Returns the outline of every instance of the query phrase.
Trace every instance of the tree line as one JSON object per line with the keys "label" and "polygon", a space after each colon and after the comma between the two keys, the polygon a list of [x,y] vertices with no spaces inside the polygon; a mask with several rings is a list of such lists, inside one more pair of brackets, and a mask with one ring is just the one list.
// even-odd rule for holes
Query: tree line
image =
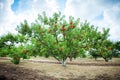
{"label": "tree line", "polygon": [[12,58],[12,62],[15,64],[19,64],[21,58],[25,59],[29,59],[32,56],[42,56],[47,57],[51,56],[55,58],[56,60],[60,61],[63,66],[67,65],[66,64],[66,59],[70,59],[70,61],[78,57],[85,57],[89,55],[96,59],[99,57],[102,57],[107,63],[113,56],[116,57],[120,57],[120,41],[114,42],[108,39],[109,35],[109,31],[110,29],[106,28],[108,29],[103,28],[102,32],[97,29],[99,28],[93,25],[90,25],[90,23],[86,21],[82,22],[80,22],[80,18],[76,19],[74,17],[70,16],[68,20],[66,20],[65,16],[60,13],[55,13],[50,17],[47,16],[45,12],[42,12],[44,13],[40,15],[39,14],[37,19],[29,25],[26,19],[21,24],[17,26],[16,30],[18,31],[18,34],[16,35],[9,33],[0,37],[0,56],[3,57],[7,57],[7,56]]}

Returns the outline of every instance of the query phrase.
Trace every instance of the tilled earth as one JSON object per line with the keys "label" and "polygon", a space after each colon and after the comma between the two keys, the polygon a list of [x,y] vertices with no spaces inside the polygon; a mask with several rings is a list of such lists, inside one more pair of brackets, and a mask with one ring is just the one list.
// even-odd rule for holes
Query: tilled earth
{"label": "tilled earth", "polygon": [[[43,72],[39,71],[35,71],[34,69],[34,71],[32,70],[21,68],[23,67],[11,66],[9,64],[9,66],[3,63],[0,63],[0,80],[57,80],[55,78],[44,75],[42,75]],[[37,74],[40,73],[41,73],[41,74]]]}
{"label": "tilled earth", "polygon": [[[5,62],[4,64],[4,62],[0,62],[0,80],[120,80],[120,74],[119,70],[115,73],[114,73],[111,75],[105,73],[103,74],[97,75],[92,79],[88,79],[87,76],[83,76],[81,75],[75,78],[71,78],[71,77],[67,79],[65,78],[56,78],[56,77],[45,74],[45,72],[40,70],[34,70],[22,67],[21,67],[17,65],[10,64]],[[119,68],[119,64],[115,65],[116,64],[111,64],[113,66],[118,66]],[[102,66],[109,66],[107,65],[109,64],[105,65],[105,64]],[[80,64],[80,66],[84,65],[85,66],[84,64]],[[55,64],[53,63],[47,63],[50,64]],[[97,63],[96,66],[98,66]],[[100,65],[101,66],[103,65],[102,64]],[[90,66],[90,63],[89,64]],[[92,63],[91,64],[92,66]],[[95,64],[94,65],[95,67]]]}

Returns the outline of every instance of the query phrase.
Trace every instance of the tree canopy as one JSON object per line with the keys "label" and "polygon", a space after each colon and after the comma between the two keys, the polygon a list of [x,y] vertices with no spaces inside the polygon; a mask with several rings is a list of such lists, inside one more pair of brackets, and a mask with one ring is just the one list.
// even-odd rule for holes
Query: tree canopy
{"label": "tree canopy", "polygon": [[[113,43],[108,39],[109,35],[109,29],[103,29],[101,33],[98,29],[99,28],[92,25],[90,25],[89,22],[85,21],[86,22],[80,22],[80,18],[76,19],[74,17],[70,16],[68,20],[66,20],[65,16],[60,13],[55,13],[50,17],[47,16],[45,12],[44,11],[42,15],[38,15],[38,18],[34,21],[36,22],[32,22],[30,26],[27,21],[26,19],[24,22],[17,26],[17,30],[19,34],[16,36],[9,34],[4,37],[1,37],[0,40],[0,46],[1,50],[6,44],[7,43],[4,43],[9,41],[12,45],[9,45],[14,47],[11,47],[11,52],[10,56],[16,59],[15,55],[16,57],[20,59],[21,58],[28,58],[28,56],[43,56],[47,57],[51,56],[55,58],[57,60],[61,62],[64,66],[66,65],[66,61],[68,58],[72,61],[73,58],[80,57],[84,57],[87,55],[84,53],[88,52],[91,55],[96,59],[98,57],[102,57],[107,61],[112,58],[113,52]],[[13,46],[14,43],[20,43],[21,45],[17,47],[15,45]]]}

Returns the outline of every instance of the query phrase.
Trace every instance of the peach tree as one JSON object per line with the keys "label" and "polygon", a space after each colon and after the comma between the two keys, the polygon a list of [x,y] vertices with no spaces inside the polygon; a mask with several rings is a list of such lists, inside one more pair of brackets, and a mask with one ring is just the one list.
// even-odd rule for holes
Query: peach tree
{"label": "peach tree", "polygon": [[12,60],[12,63],[17,64],[19,64],[21,58],[25,59],[28,58],[28,55],[26,55],[25,48],[26,47],[22,45],[16,46],[19,42],[19,44],[22,43],[24,42],[22,41],[26,38],[24,36],[16,35],[14,35],[10,33],[9,33],[5,35],[0,37],[0,57],[11,57],[12,58],[11,62]]}
{"label": "peach tree", "polygon": [[79,23],[80,25],[79,19],[76,19],[76,21],[73,17],[69,17],[69,20],[65,20],[65,16],[64,16],[59,13],[54,13],[52,17],[48,17],[44,12],[43,15],[39,15],[38,18],[39,19],[36,19],[34,23],[33,23],[29,26],[26,21],[23,24],[25,25],[18,26],[18,32],[22,34],[23,35],[29,36],[29,38],[31,42],[34,46],[35,49],[34,50],[35,52],[31,54],[33,54],[47,57],[51,56],[58,60],[59,61],[64,65],[66,65],[66,61],[68,57],[72,62],[72,58],[75,58],[81,55],[84,55],[85,49],[84,51],[83,42],[85,47],[85,44],[86,46],[85,40],[81,35],[80,30]]}
{"label": "peach tree", "polygon": [[[107,41],[109,30],[103,30],[103,33],[99,31],[98,32],[98,28],[93,26],[94,25],[89,25],[89,24],[86,20],[84,23],[80,23],[79,19],[74,19],[74,17],[69,17],[69,18],[67,21],[64,15],[61,15],[61,13],[54,13],[52,16],[48,17],[44,11],[42,15],[38,15],[38,18],[34,21],[36,22],[31,23],[31,25],[28,24],[26,20],[17,27],[17,31],[22,35],[25,36],[27,41],[32,45],[28,46],[28,55],[31,56],[43,56],[47,57],[51,56],[55,58],[57,60],[62,63],[63,66],[67,65],[66,64],[66,60],[69,59],[72,61],[72,59],[78,57],[82,56],[85,57],[85,53],[88,52],[93,53],[90,55],[97,57],[95,56],[100,56],[104,58],[107,62],[108,57],[110,57],[109,53],[111,54],[111,51],[109,46],[108,43],[110,43],[108,39]],[[108,50],[109,48],[109,51]],[[96,51],[93,51],[94,50]]]}
{"label": "peach tree", "polygon": [[8,35],[4,35],[0,37],[0,56],[3,56],[1,57],[6,56],[8,55],[10,50],[16,41],[17,40],[15,36],[14,36],[10,33],[6,34]]}
{"label": "peach tree", "polygon": [[95,58],[96,61],[97,57],[102,57],[107,63],[108,61],[108,60],[112,59],[113,53],[114,55],[113,50],[113,45],[112,41],[111,41],[108,39],[109,35],[109,29],[107,29],[103,28],[102,32],[96,32],[96,31],[89,35],[94,36],[94,38],[90,37],[89,40],[90,40],[89,43],[91,46],[91,48],[89,50],[90,54]]}

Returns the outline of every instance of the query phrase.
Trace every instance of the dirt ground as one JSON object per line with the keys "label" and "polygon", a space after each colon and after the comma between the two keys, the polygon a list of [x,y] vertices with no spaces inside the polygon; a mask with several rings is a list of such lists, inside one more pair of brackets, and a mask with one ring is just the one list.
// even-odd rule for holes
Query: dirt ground
{"label": "dirt ground", "polygon": [[30,60],[23,60],[19,65],[15,65],[10,62],[11,61],[6,59],[0,58],[0,80],[120,80],[120,59],[114,59],[111,61],[107,63],[100,59],[101,60],[96,61],[89,59],[78,59],[71,62],[68,61],[68,63],[66,67],[61,66],[56,60],[52,59],[38,58],[34,59],[34,58]]}

